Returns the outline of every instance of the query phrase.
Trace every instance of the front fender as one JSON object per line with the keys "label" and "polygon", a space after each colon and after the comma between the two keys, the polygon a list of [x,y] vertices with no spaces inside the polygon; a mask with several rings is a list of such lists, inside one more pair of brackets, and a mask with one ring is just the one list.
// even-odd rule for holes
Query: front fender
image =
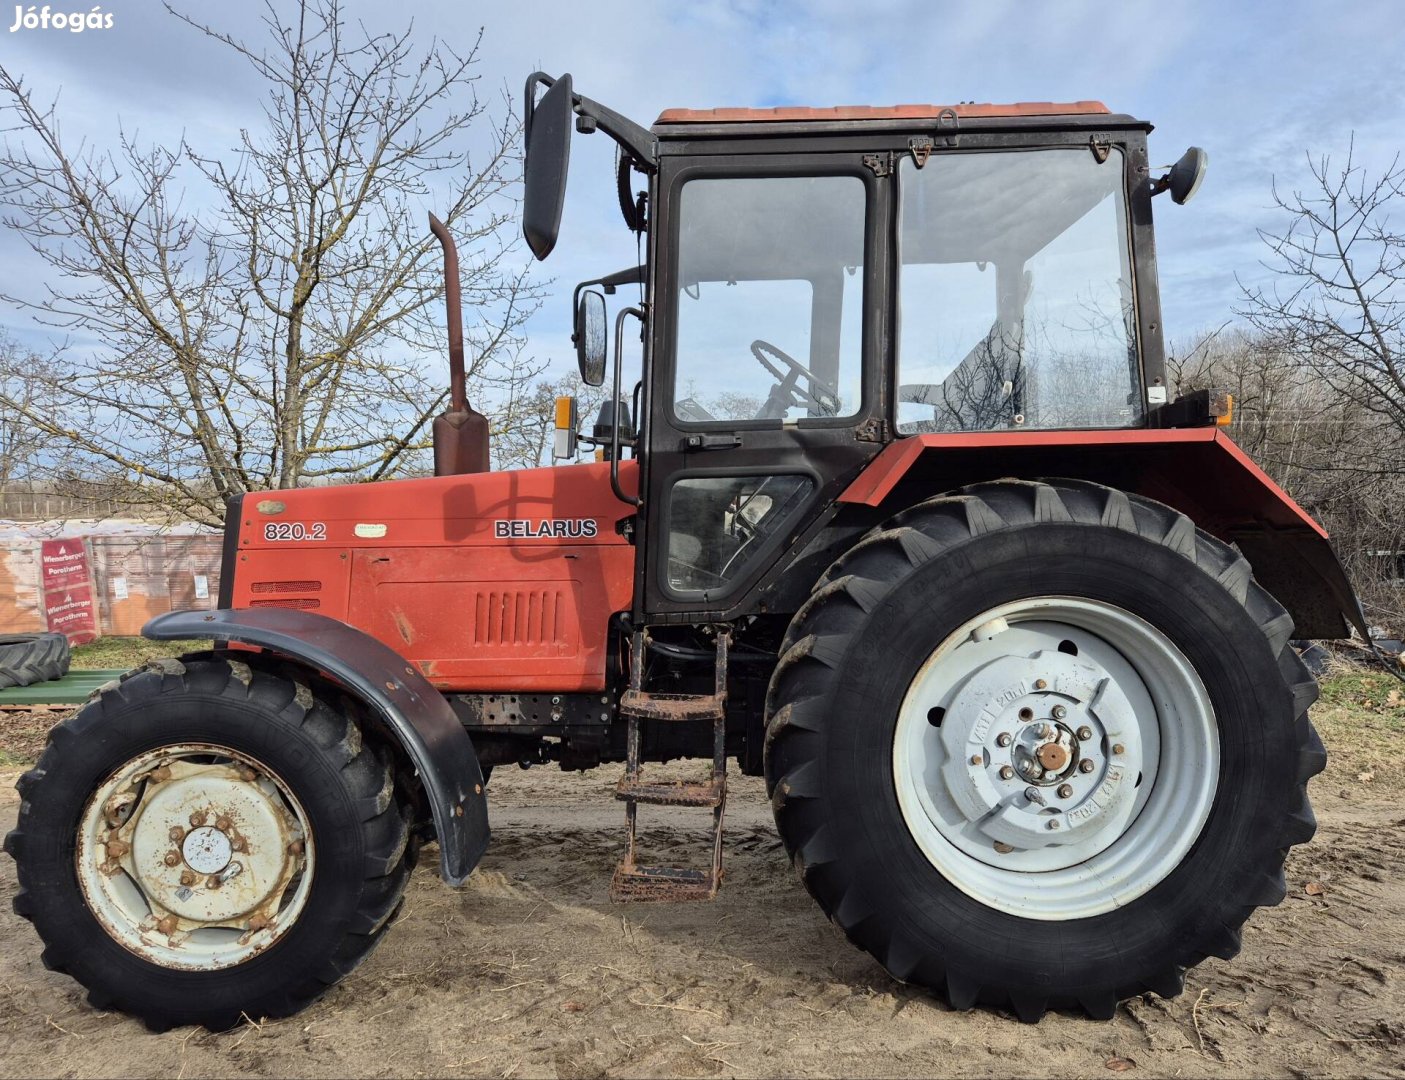
{"label": "front fender", "polygon": [[277,608],[174,612],[155,617],[142,628],[143,636],[156,640],[214,638],[255,646],[294,658],[343,685],[383,719],[412,761],[429,801],[441,851],[441,876],[455,886],[465,881],[487,848],[490,834],[481,770],[470,738],[445,699],[419,671],[382,642],[345,623],[312,612]]}

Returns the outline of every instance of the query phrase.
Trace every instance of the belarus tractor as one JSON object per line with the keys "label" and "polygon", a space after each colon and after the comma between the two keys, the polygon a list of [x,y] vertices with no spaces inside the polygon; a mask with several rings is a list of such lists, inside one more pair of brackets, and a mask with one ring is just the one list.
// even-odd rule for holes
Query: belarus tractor
{"label": "belarus tractor", "polygon": [[[150,639],[212,639],[214,648],[134,670],[55,728],[37,766],[22,776],[20,822],[4,844],[19,866],[15,908],[44,939],[44,964],[84,983],[94,1006],[130,1011],[155,1028],[295,1013],[358,965],[390,927],[421,849],[433,841],[444,881],[462,884],[490,844],[485,784],[497,765],[622,766],[625,850],[609,890],[618,901],[708,900],[721,884],[727,768],[764,777],[785,849],[821,909],[896,979],[929,988],[962,1010],[982,1003],[1035,1022],[1051,1007],[1107,1018],[1131,994],[1178,995],[1187,968],[1237,954],[1248,915],[1285,897],[1284,856],[1315,832],[1305,785],[1326,759],[1306,713],[1318,692],[1289,638],[1340,638],[1363,617],[1324,531],[1230,441],[1231,398],[1215,390],[1169,395],[1155,260],[1153,198],[1185,202],[1199,186],[1207,158],[1194,147],[1169,169],[1151,166],[1147,124],[1096,103],[665,111],[648,131],[574,90],[570,76],[527,80],[524,238],[539,259],[557,244],[572,135],[602,132],[617,144],[620,208],[644,261],[577,287],[571,322],[583,381],[612,387],[590,431],[578,431],[572,400],[557,403],[559,466],[489,472],[486,423],[465,401],[454,245],[443,227],[450,307],[451,408],[434,424],[436,475],[388,482],[244,494],[228,504],[219,609],[160,615],[144,629]],[[661,804],[711,815],[713,842],[690,867],[652,866],[635,842],[637,808]],[[694,780],[659,779],[653,762],[702,758]],[[623,352],[639,336],[643,361],[625,377]]]}

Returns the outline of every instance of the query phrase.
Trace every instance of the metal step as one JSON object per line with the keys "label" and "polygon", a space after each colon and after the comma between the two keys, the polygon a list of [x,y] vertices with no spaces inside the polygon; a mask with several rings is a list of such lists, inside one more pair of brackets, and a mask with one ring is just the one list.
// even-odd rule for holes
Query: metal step
{"label": "metal step", "polygon": [[700,807],[716,807],[724,804],[726,793],[725,776],[701,781],[675,780],[648,782],[639,777],[626,774],[617,785],[616,798],[650,805]]}
{"label": "metal step", "polygon": [[644,866],[629,867],[622,865],[615,870],[610,889],[611,899],[617,902],[688,902],[710,900],[716,897],[722,875],[720,871]]}
{"label": "metal step", "polygon": [[714,721],[722,719],[725,713],[725,699],[717,695],[684,695],[646,692],[641,690],[629,689],[620,697],[619,711],[624,717],[668,721]]}

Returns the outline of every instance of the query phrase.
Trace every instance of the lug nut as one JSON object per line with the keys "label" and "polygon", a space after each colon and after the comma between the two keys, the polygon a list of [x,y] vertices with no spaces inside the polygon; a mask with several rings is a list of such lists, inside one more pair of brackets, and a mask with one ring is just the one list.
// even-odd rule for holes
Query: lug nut
{"label": "lug nut", "polygon": [[1067,784],[1058,786],[1057,793],[1060,798],[1066,799],[1072,796],[1073,792],[1071,785]]}
{"label": "lug nut", "polygon": [[194,885],[196,881],[196,875],[190,870],[181,872],[180,881],[183,886],[190,887]]}
{"label": "lug nut", "polygon": [[1043,679],[1037,679],[1034,684],[1034,688],[1041,691],[1046,689],[1048,685],[1047,681]]}
{"label": "lug nut", "polygon": [[227,815],[220,815],[216,821],[216,828],[222,831],[226,831],[230,830],[233,824],[232,819]]}
{"label": "lug nut", "polygon": [[231,847],[234,852],[245,852],[247,849],[247,842],[243,836],[237,836],[232,840]]}
{"label": "lug nut", "polygon": [[1091,773],[1095,767],[1093,760],[1085,759],[1079,763],[1079,770],[1083,773]]}
{"label": "lug nut", "polygon": [[983,756],[979,754],[971,755],[970,762],[971,766],[978,766],[982,765],[984,760]]}
{"label": "lug nut", "polygon": [[1010,853],[1014,850],[1013,846],[1007,843],[997,841],[993,844],[995,852],[1002,854]]}
{"label": "lug nut", "polygon": [[190,825],[194,828],[203,827],[209,815],[204,811],[198,811],[191,814],[189,818]]}
{"label": "lug nut", "polygon": [[222,883],[219,875],[209,875],[206,881],[206,886],[211,889],[218,889]]}
{"label": "lug nut", "polygon": [[1042,803],[1042,798],[1036,788],[1030,787],[1025,790],[1025,795],[1026,799],[1032,802],[1037,802]]}
{"label": "lug nut", "polygon": [[1051,831],[1059,829],[1060,825],[1058,819],[1050,819],[1047,823],[1046,828]]}
{"label": "lug nut", "polygon": [[1092,738],[1093,733],[1091,728],[1085,725],[1078,728],[1077,733],[1078,738],[1083,741],[1086,741]]}
{"label": "lug nut", "polygon": [[1112,755],[1120,755],[1124,753],[1124,746],[1119,743],[1112,745]]}
{"label": "lug nut", "polygon": [[1007,765],[1002,767],[999,771],[1000,778],[1004,780],[1011,780],[1014,776],[1014,769],[1010,766]]}
{"label": "lug nut", "polygon": [[178,826],[173,826],[169,831],[168,836],[171,841],[176,842],[180,842],[184,836],[184,831]]}
{"label": "lug nut", "polygon": [[169,937],[175,933],[177,928],[177,918],[173,915],[168,915],[157,921],[156,928],[159,932]]}
{"label": "lug nut", "polygon": [[1063,705],[1055,705],[1051,711],[1054,719],[1061,719],[1066,716],[1067,710]]}
{"label": "lug nut", "polygon": [[1001,747],[1008,747],[1012,741],[1012,736],[1008,733],[1002,733],[997,736],[997,745]]}
{"label": "lug nut", "polygon": [[181,856],[179,852],[175,851],[169,851],[164,857],[164,862],[166,866],[171,867],[178,865],[181,861]]}

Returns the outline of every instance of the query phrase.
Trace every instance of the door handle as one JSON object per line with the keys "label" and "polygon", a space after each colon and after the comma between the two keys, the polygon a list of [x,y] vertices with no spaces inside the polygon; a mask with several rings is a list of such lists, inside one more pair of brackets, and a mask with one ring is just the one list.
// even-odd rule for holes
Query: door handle
{"label": "door handle", "polygon": [[736,434],[703,434],[686,436],[682,441],[682,449],[686,451],[731,449],[742,446],[742,438]]}

